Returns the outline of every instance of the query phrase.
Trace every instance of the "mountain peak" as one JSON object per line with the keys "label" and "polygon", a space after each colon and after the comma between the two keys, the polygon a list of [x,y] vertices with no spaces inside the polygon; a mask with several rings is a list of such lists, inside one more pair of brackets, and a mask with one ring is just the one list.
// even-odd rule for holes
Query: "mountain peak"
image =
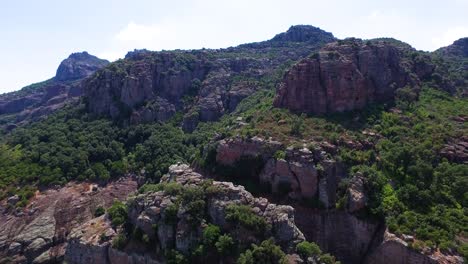
{"label": "mountain peak", "polygon": [[109,61],[100,59],[95,56],[91,55],[88,52],[84,51],[83,52],[73,53],[66,59],[62,61],[59,67],[58,67],[55,79],[59,81],[68,81],[80,79],[89,76],[97,70],[109,64]]}
{"label": "mountain peak", "polygon": [[444,56],[452,56],[459,57],[468,58],[468,37],[464,37],[466,38],[461,38],[455,41],[450,45],[446,47],[441,48],[436,51],[437,52]]}
{"label": "mountain peak", "polygon": [[274,37],[271,41],[282,41],[297,42],[324,41],[322,40],[329,41],[334,41],[335,39],[332,33],[327,32],[317,27],[312,26],[308,25],[294,25],[289,28],[288,31],[279,34]]}

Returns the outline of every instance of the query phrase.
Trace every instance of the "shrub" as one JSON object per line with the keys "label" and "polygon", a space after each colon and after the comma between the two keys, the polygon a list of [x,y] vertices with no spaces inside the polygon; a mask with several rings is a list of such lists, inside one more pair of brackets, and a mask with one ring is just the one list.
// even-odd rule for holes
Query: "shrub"
{"label": "shrub", "polygon": [[285,151],[279,150],[274,153],[274,158],[278,160],[280,159],[284,159],[286,158],[286,154]]}
{"label": "shrub", "polygon": [[261,234],[263,233],[269,228],[267,222],[261,217],[255,214],[252,210],[252,208],[246,205],[241,205],[229,204],[226,209],[226,219],[231,222],[240,224],[246,228]]}
{"label": "shrub", "polygon": [[320,256],[320,263],[329,264],[335,264],[336,262],[335,257],[334,257],[331,255],[327,253],[328,254],[324,254]]}
{"label": "shrub", "polygon": [[237,263],[240,264],[286,264],[287,262],[286,254],[282,251],[280,247],[275,244],[272,239],[263,241],[259,246],[253,244],[251,249],[248,250],[239,256]]}
{"label": "shrub", "polygon": [[221,231],[219,227],[215,225],[209,224],[203,231],[203,243],[208,246],[214,246],[216,242],[219,238],[221,235]]}
{"label": "shrub", "polygon": [[232,238],[228,235],[221,235],[218,240],[215,244],[216,248],[218,252],[221,256],[228,255],[232,254],[232,250],[234,246],[234,242]]}
{"label": "shrub", "polygon": [[303,241],[296,246],[296,251],[305,259],[309,258],[307,257],[318,256],[322,254],[322,252],[319,246],[316,244],[312,242]]}
{"label": "shrub", "polygon": [[114,239],[112,242],[112,246],[117,249],[122,250],[126,246],[127,242],[127,237],[123,234],[118,234]]}
{"label": "shrub", "polygon": [[164,219],[165,223],[170,224],[175,224],[177,221],[177,216],[179,208],[179,206],[175,203],[171,204],[165,208],[164,213]]}
{"label": "shrub", "polygon": [[187,264],[188,262],[185,256],[176,250],[170,250],[166,255],[167,263],[170,264]]}
{"label": "shrub", "polygon": [[127,208],[125,204],[119,201],[115,201],[112,206],[108,209],[108,213],[111,220],[113,226],[119,226],[125,223],[126,223],[127,217]]}
{"label": "shrub", "polygon": [[102,206],[98,206],[100,207],[97,207],[94,213],[94,216],[97,217],[101,216],[101,215],[105,214],[105,210]]}

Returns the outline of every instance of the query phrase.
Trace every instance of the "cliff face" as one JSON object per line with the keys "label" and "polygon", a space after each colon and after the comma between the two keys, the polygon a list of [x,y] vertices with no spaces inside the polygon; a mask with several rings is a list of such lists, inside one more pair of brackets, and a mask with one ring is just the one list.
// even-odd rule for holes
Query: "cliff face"
{"label": "cliff face", "polygon": [[[295,246],[304,240],[304,236],[296,226],[294,220],[294,209],[289,206],[270,204],[266,198],[256,198],[242,187],[231,183],[214,181],[210,189],[216,191],[208,195],[204,203],[207,216],[202,218],[200,222],[194,221],[193,213],[202,216],[205,212],[194,212],[182,203],[178,205],[177,212],[170,218],[170,209],[176,205],[177,201],[173,194],[169,194],[165,190],[144,192],[132,198],[127,202],[129,223],[140,230],[151,239],[157,242],[147,251],[144,246],[137,246],[131,237],[127,245],[119,249],[113,248],[110,242],[116,239],[116,233],[106,217],[98,217],[72,230],[69,237],[70,241],[66,249],[65,260],[69,263],[165,263],[164,251],[174,249],[187,255],[202,242],[204,229],[208,223],[216,225],[224,232],[230,235],[240,247],[248,246],[252,243],[259,243],[259,236],[272,237],[275,241],[289,257],[300,259],[295,250]],[[183,188],[196,188],[206,185],[203,176],[195,172],[186,165],[178,164],[170,167],[168,174],[161,179],[161,184],[176,183]],[[249,206],[254,214],[264,220],[267,225],[263,234],[259,234],[247,227],[243,227],[238,223],[231,222],[227,216],[228,208],[233,205]],[[226,256],[226,263],[232,263],[228,256]]]}
{"label": "cliff face", "polygon": [[385,41],[364,41],[352,39],[332,43],[327,45],[316,54],[299,62],[288,71],[278,89],[274,104],[278,107],[287,108],[295,112],[301,112],[313,114],[322,114],[360,109],[372,102],[384,102],[392,100],[396,89],[409,85],[417,85],[421,79],[430,77],[435,67],[428,62],[428,58],[416,60],[408,58],[406,47],[398,46]]}
{"label": "cliff face", "polygon": [[51,189],[37,194],[26,208],[14,210],[9,208],[5,204],[1,205],[0,223],[2,227],[0,231],[0,259],[6,260],[10,263],[46,263],[63,260],[64,253],[68,242],[67,237],[73,228],[77,227],[82,223],[94,218],[95,209],[100,206],[106,208],[110,206],[115,199],[123,200],[138,187],[136,182],[130,178],[122,178],[121,180],[111,183],[104,187],[82,183],[70,183],[61,189]]}
{"label": "cliff face", "polygon": [[216,121],[224,114],[233,111],[241,100],[267,85],[266,78],[273,78],[279,68],[290,60],[294,61],[311,53],[324,44],[335,40],[332,34],[310,26],[296,26],[268,41],[242,45],[232,48],[216,50],[176,51],[151,52],[144,50],[130,52],[124,60],[117,61],[96,74],[85,83],[84,96],[88,104],[88,109],[93,113],[114,118],[130,119],[130,123],[136,123],[156,121],[164,121],[173,116],[176,111],[180,111],[184,113],[183,129],[189,131],[194,129],[199,121]]}

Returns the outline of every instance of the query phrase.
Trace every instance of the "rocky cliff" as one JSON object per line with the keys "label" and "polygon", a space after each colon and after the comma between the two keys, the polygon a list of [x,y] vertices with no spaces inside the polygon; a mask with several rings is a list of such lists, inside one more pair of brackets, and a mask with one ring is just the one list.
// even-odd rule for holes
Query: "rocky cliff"
{"label": "rocky cliff", "polygon": [[[216,225],[224,232],[233,237],[239,247],[253,243],[259,243],[261,237],[272,237],[277,244],[287,253],[291,263],[296,263],[300,259],[295,250],[298,243],[304,241],[304,236],[294,223],[294,209],[289,206],[270,204],[266,198],[255,198],[241,186],[235,185],[229,182],[208,182],[199,174],[195,172],[186,165],[178,164],[170,167],[169,174],[163,177],[156,191],[147,190],[135,197],[129,199],[127,203],[129,224],[142,231],[151,241],[155,241],[150,251],[144,250],[144,245],[136,247],[133,238],[129,238],[126,245],[117,249],[111,246],[111,241],[118,238],[108,219],[101,217],[92,220],[77,228],[70,233],[70,242],[66,250],[65,260],[69,263],[136,263],[140,261],[147,263],[162,263],[166,261],[162,253],[174,249],[186,256],[193,255],[193,249],[204,242],[202,234],[207,224]],[[241,220],[233,222],[229,215],[233,206],[247,206],[255,216],[266,224],[264,228],[259,226],[255,227],[245,223]],[[205,199],[203,205],[207,211],[193,211],[191,207],[196,200],[183,201],[183,197],[177,198],[177,186],[186,192],[181,193],[184,197],[198,188],[207,188],[204,193]],[[229,257],[225,256],[226,263],[232,263]],[[172,213],[172,208],[177,208],[176,212]],[[255,228],[262,228],[261,233]]]}
{"label": "rocky cliff", "polygon": [[46,263],[62,261],[68,241],[67,237],[73,229],[94,217],[95,212],[98,207],[108,208],[115,199],[123,200],[131,193],[135,191],[137,187],[136,181],[130,178],[123,178],[104,187],[83,183],[69,183],[65,187],[38,192],[26,208],[16,208],[6,203],[1,205],[0,222],[2,226],[0,230],[0,257],[1,263]]}
{"label": "rocky cliff", "polygon": [[[260,184],[266,185],[276,198],[280,198],[281,202],[289,204],[295,208],[295,222],[308,240],[315,242],[322,248],[331,253],[344,263],[463,263],[462,257],[445,254],[429,249],[419,251],[411,248],[409,243],[415,241],[405,241],[400,237],[390,233],[380,220],[362,217],[366,212],[368,200],[366,193],[366,181],[362,174],[349,175],[344,165],[332,158],[336,156],[335,150],[339,147],[327,142],[316,143],[314,149],[288,147],[271,139],[267,140],[256,137],[249,139],[235,137],[221,140],[217,143],[213,174],[217,174],[223,171],[235,171],[227,176],[234,181],[238,181],[246,175]],[[339,187],[342,182],[347,183],[344,198],[339,196]]]}
{"label": "rocky cliff", "polygon": [[332,34],[310,26],[293,26],[286,32],[275,37],[271,40],[264,42],[243,45],[226,49],[214,50],[174,51],[152,52],[144,50],[139,50],[129,53],[124,60],[117,61],[96,74],[85,83],[85,99],[88,105],[88,109],[95,114],[120,118],[136,123],[156,121],[165,121],[174,115],[177,110],[184,113],[183,129],[187,131],[193,130],[200,121],[216,121],[224,114],[233,111],[241,100],[259,89],[267,87],[270,81],[284,65],[308,55],[324,44],[335,40]]}
{"label": "rocky cliff", "polygon": [[327,45],[314,55],[302,60],[291,68],[285,75],[283,81],[279,86],[275,100],[274,105],[278,107],[287,108],[295,112],[301,112],[313,114],[324,114],[334,112],[340,112],[361,109],[370,103],[391,101],[394,97],[395,91],[407,85],[416,86],[422,80],[430,77],[435,67],[430,63],[429,58],[422,55],[408,56],[409,48],[386,40],[364,41],[356,39],[348,39],[336,42]]}

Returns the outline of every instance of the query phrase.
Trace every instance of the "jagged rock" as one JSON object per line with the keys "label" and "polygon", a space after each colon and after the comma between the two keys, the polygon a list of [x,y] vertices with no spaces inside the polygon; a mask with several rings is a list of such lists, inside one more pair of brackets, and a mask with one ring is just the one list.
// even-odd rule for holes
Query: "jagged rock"
{"label": "jagged rock", "polygon": [[133,112],[130,118],[130,121],[132,124],[147,123],[156,121],[160,122],[164,122],[170,119],[176,112],[175,106],[166,100],[161,98],[157,98],[154,102],[143,107],[137,111]]}
{"label": "jagged rock", "polygon": [[451,142],[447,144],[440,150],[440,154],[444,157],[453,162],[462,163],[468,163],[468,136],[462,136],[461,138],[455,139]]}
{"label": "jagged rock", "polygon": [[[283,81],[278,89],[274,104],[277,107],[287,108],[293,111],[314,114],[321,114],[346,111],[362,108],[371,102],[384,102],[393,100],[395,90],[406,85],[416,85],[419,81],[431,75],[435,67],[421,60],[417,64],[406,58],[402,47],[382,41],[369,41],[365,43],[360,40],[354,39],[350,40],[340,41],[326,45],[317,55],[304,59],[292,67],[285,75]],[[410,75],[413,70],[417,75]]]}
{"label": "jagged rock", "polygon": [[16,204],[20,199],[18,195],[13,195],[15,196],[12,196],[7,199],[7,203],[12,206],[16,205]]}
{"label": "jagged rock", "polygon": [[162,263],[151,258],[151,256],[147,255],[128,254],[124,252],[115,249],[111,247],[109,247],[108,252],[109,263],[114,264],[137,264],[141,263],[150,264],[159,264]]}
{"label": "jagged rock", "polygon": [[[241,186],[237,186],[227,182],[218,182],[216,181],[212,184],[220,189],[219,193],[208,198],[207,204],[208,212],[211,222],[225,229],[233,228],[227,223],[225,211],[227,206],[231,204],[241,204],[248,205],[256,210],[258,215],[264,217],[267,222],[271,224],[271,229],[267,230],[276,240],[281,245],[289,249],[293,249],[296,244],[304,239],[302,234],[294,223],[294,209],[289,206],[280,206],[268,203],[266,199],[260,198],[255,198]],[[172,205],[174,197],[160,192],[137,195],[132,201],[132,205],[129,209],[130,222],[141,228],[142,226],[139,220],[142,215],[150,217],[150,222],[154,224],[158,227],[157,235],[162,249],[164,249],[174,242],[177,250],[187,253],[192,247],[198,243],[201,237],[202,230],[200,227],[195,228],[187,222],[189,217],[183,207],[179,208],[177,215],[177,222],[172,224],[166,223],[164,213],[167,208]],[[200,184],[203,180],[202,176],[191,169],[185,164],[170,166],[168,175],[161,179],[162,183],[173,181],[185,186]],[[154,212],[148,215],[148,211]]]}
{"label": "jagged rock", "polygon": [[110,63],[106,60],[103,60],[96,57],[85,52],[75,53],[71,54],[68,58],[61,62],[60,66],[58,67],[57,72],[55,78],[59,81],[67,81],[81,79],[87,77],[108,64]]}
{"label": "jagged rock", "polygon": [[87,263],[95,264],[102,263],[108,263],[108,249],[110,245],[110,241],[101,241],[101,234],[107,234],[111,237],[115,236],[115,232],[112,228],[109,222],[105,220],[105,216],[104,215],[94,219],[90,220],[72,231],[69,237],[70,240],[67,247],[65,257],[65,261],[70,264]]}
{"label": "jagged rock", "polygon": [[[109,207],[115,199],[124,199],[130,193],[136,190],[137,183],[129,177],[122,180],[111,183],[95,192],[91,192],[92,187],[85,183],[70,183],[66,186],[47,190],[37,195],[24,211],[35,212],[19,215],[13,215],[9,213],[0,215],[0,254],[0,258],[16,257],[11,263],[30,263],[34,262],[61,261],[65,253],[65,248],[68,240],[67,235],[80,224],[93,218],[95,210],[98,206]],[[15,250],[11,251],[10,247]]]}
{"label": "jagged rock", "polygon": [[221,164],[226,165],[234,165],[236,161],[240,160],[241,156],[246,156],[255,157],[259,156],[267,159],[273,155],[276,151],[282,148],[282,144],[278,142],[269,140],[267,141],[258,137],[254,137],[251,139],[244,140],[241,138],[234,138],[225,140],[221,140],[218,144],[217,150],[216,161]]}
{"label": "jagged rock", "polygon": [[364,180],[362,174],[357,174],[351,179],[350,184],[347,190],[347,199],[348,197],[347,206],[347,210],[352,213],[360,210],[364,208],[365,208],[367,202],[367,198],[364,191]]}
{"label": "jagged rock", "polygon": [[319,245],[321,249],[336,256],[338,260],[342,260],[346,263],[361,263],[362,258],[366,255],[371,244],[379,227],[378,223],[359,219],[355,216],[344,211],[328,210],[319,210],[301,207],[295,207],[295,219],[298,226],[308,240],[313,241]]}
{"label": "jagged rock", "polygon": [[429,254],[424,254],[408,247],[408,243],[397,237],[386,230],[385,230],[382,240],[378,246],[367,255],[363,262],[367,264],[380,263],[398,264],[401,263],[430,264],[440,263],[453,264],[457,264],[464,263],[463,258],[459,256],[454,256],[441,254],[438,252],[429,252]]}
{"label": "jagged rock", "polygon": [[[184,131],[192,131],[198,121],[216,121],[224,114],[234,110],[241,100],[255,92],[264,85],[259,82],[250,80],[259,80],[263,77],[273,75],[279,66],[290,60],[296,60],[307,55],[316,50],[324,44],[335,40],[332,34],[310,26],[296,26],[266,42],[243,45],[226,49],[213,50],[173,51],[152,52],[145,50],[138,50],[128,53],[124,60],[115,62],[86,81],[84,85],[84,96],[87,102],[88,110],[96,114],[110,116],[114,118],[132,118],[132,122],[144,121],[142,114],[143,108],[158,97],[166,100],[187,117],[184,121]],[[271,56],[271,46],[279,47],[283,50],[274,51],[276,56]]]}

